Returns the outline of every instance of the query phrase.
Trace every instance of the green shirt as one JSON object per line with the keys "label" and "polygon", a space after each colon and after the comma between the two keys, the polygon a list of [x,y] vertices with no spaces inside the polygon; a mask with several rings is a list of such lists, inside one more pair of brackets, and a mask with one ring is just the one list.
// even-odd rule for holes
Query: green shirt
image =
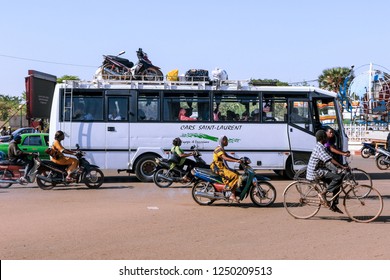
{"label": "green shirt", "polygon": [[[181,146],[174,146],[171,148],[171,152],[174,153],[175,153],[180,156],[185,153],[183,151],[180,147]],[[184,164],[185,158],[186,157],[182,157],[177,165],[179,165],[180,166]],[[171,164],[171,168],[173,168],[177,164],[173,163]]]}

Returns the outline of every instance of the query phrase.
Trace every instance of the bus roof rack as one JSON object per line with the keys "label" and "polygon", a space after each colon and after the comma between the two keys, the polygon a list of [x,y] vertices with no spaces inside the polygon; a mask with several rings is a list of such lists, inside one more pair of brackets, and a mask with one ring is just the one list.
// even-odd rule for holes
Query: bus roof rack
{"label": "bus roof rack", "polygon": [[212,90],[231,89],[239,90],[254,86],[274,86],[274,84],[268,83],[252,83],[252,80],[195,80],[191,81],[185,80],[174,81],[164,80],[141,80],[127,79],[123,76],[113,79],[114,76],[110,76],[111,79],[104,79],[101,77],[97,78],[96,75],[92,81],[70,80],[64,80],[65,87],[82,88],[109,88],[112,86],[126,85],[132,89],[151,88],[160,89],[178,89],[181,87],[187,87],[191,89],[195,89],[204,90],[208,89]]}

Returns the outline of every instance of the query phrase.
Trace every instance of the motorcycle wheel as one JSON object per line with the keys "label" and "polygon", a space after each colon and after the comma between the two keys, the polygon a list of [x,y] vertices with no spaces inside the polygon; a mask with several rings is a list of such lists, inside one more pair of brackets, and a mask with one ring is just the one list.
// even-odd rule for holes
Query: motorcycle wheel
{"label": "motorcycle wheel", "polygon": [[376,158],[376,163],[377,167],[381,170],[387,170],[389,168],[389,164],[385,162],[386,157],[387,158],[385,155],[381,155]]}
{"label": "motorcycle wheel", "polygon": [[163,73],[159,70],[153,68],[150,68],[143,70],[141,74],[142,80],[151,81],[159,81],[163,80]]}
{"label": "motorcycle wheel", "polygon": [[371,154],[369,149],[367,148],[363,148],[361,151],[361,156],[364,158],[369,158]]}
{"label": "motorcycle wheel", "polygon": [[95,189],[99,188],[102,185],[104,181],[104,175],[102,171],[98,168],[94,168],[94,167],[89,169],[89,172],[85,173],[83,177],[84,179],[84,183],[88,188]]}
{"label": "motorcycle wheel", "polygon": [[[36,180],[39,187],[44,190],[49,190],[53,188],[57,184],[49,182],[42,180],[41,179],[37,177]],[[49,170],[40,170],[39,169],[38,174],[45,177],[48,177],[50,172]]]}
{"label": "motorcycle wheel", "polygon": [[172,185],[173,182],[172,181],[168,181],[163,178],[160,177],[160,175],[164,175],[166,177],[172,177],[172,172],[169,170],[165,168],[164,168],[157,170],[154,174],[153,178],[153,182],[159,187],[162,188],[166,188]]}
{"label": "motorcycle wheel", "polygon": [[201,192],[206,193],[212,195],[215,193],[215,189],[212,185],[205,182],[199,182],[195,184],[192,189],[192,196],[196,203],[197,203],[200,205],[210,205],[216,200],[214,199],[208,198],[196,195],[196,192]]}
{"label": "motorcycle wheel", "polygon": [[250,196],[251,200],[256,206],[263,207],[273,204],[276,198],[276,191],[274,187],[271,183],[267,182],[257,182],[257,186],[252,187],[250,191]]}
{"label": "motorcycle wheel", "polygon": [[[11,180],[13,176],[12,172],[8,170],[0,170],[0,179],[9,180]],[[9,188],[12,184],[13,183],[0,183],[0,188]]]}

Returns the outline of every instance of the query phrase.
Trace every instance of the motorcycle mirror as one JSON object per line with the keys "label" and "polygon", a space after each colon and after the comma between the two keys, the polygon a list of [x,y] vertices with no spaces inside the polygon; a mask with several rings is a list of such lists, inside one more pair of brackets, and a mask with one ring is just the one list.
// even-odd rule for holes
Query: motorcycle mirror
{"label": "motorcycle mirror", "polygon": [[79,149],[80,148],[79,144],[76,144],[76,148]]}
{"label": "motorcycle mirror", "polygon": [[125,52],[126,51],[122,51],[117,55],[119,56],[124,54]]}

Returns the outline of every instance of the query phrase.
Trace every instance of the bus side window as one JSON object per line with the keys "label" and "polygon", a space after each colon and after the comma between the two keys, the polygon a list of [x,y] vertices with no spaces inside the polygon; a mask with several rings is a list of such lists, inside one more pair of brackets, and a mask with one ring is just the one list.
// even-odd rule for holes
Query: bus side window
{"label": "bus side window", "polygon": [[287,109],[287,101],[285,96],[265,96],[263,100],[262,119],[263,122],[284,122],[286,121]]}
{"label": "bus side window", "polygon": [[126,97],[109,97],[108,100],[108,111],[107,119],[110,121],[127,121],[128,119],[128,98]]}
{"label": "bus side window", "polygon": [[137,121],[143,122],[146,121],[159,121],[160,119],[160,111],[159,106],[160,108],[160,103],[158,93],[154,94],[154,93],[150,95],[140,94],[138,98],[138,102]]}

